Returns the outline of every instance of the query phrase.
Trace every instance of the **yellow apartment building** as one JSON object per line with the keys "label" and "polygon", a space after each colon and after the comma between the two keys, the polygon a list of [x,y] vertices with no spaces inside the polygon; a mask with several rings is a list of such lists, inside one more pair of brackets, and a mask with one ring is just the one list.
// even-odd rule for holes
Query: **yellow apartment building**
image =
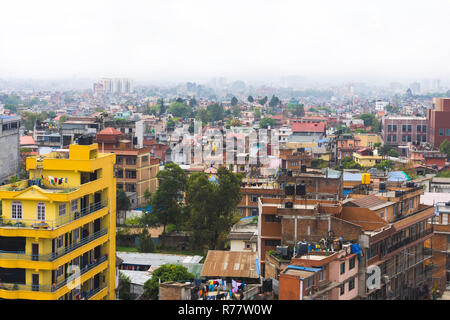
{"label": "yellow apartment building", "polygon": [[369,148],[373,148],[376,142],[377,143],[383,143],[381,136],[379,134],[371,133],[363,133],[359,134],[355,134],[354,136],[355,138],[359,138],[360,142],[359,145],[360,147]]}
{"label": "yellow apartment building", "polygon": [[92,144],[88,139],[75,144],[70,145],[68,150],[61,150],[44,155],[26,158],[26,169],[30,175],[28,179],[0,187],[0,197],[2,205],[2,214],[0,218],[0,298],[8,299],[59,300],[88,300],[115,299],[115,288],[116,276],[115,272],[116,198],[116,180],[113,173],[115,154],[98,153],[98,144]]}

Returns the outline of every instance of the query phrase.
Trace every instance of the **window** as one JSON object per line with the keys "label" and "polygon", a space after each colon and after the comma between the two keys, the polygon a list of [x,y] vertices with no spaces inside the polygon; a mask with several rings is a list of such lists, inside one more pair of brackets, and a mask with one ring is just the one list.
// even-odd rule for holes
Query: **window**
{"label": "window", "polygon": [[410,135],[408,135],[408,140],[406,141],[411,142],[412,140],[412,139]]}
{"label": "window", "polygon": [[356,257],[354,257],[350,259],[349,264],[349,268],[350,270],[354,268],[355,267],[355,263]]}
{"label": "window", "polygon": [[391,135],[388,135],[387,137],[387,141],[390,142],[391,142]]}
{"label": "window", "polygon": [[369,248],[367,255],[368,259],[372,258],[378,255],[378,243],[377,243],[373,245]]}
{"label": "window", "polygon": [[391,125],[388,125],[387,127],[387,131],[390,132],[391,132]]}
{"label": "window", "polygon": [[123,178],[123,170],[121,169],[117,169],[116,172],[116,178]]}
{"label": "window", "polygon": [[340,266],[340,273],[341,275],[345,273],[345,262],[342,262]]}
{"label": "window", "polygon": [[80,230],[78,227],[77,229],[73,230],[73,240],[74,242],[78,241],[80,234]]}
{"label": "window", "polygon": [[126,178],[135,179],[136,179],[136,170],[125,170],[126,174]]}
{"label": "window", "polygon": [[440,136],[444,136],[444,129],[440,128],[442,129],[439,129],[439,134]]}
{"label": "window", "polygon": [[117,189],[123,189],[123,184],[122,183],[118,183],[117,185]]}
{"label": "window", "polygon": [[324,271],[323,270],[319,272],[319,281],[323,281],[324,279]]}
{"label": "window", "polygon": [[38,203],[37,206],[37,220],[42,221],[46,220],[45,219],[45,204],[43,203]]}
{"label": "window", "polygon": [[251,195],[251,202],[257,202],[258,200],[258,195]]}
{"label": "window", "polygon": [[402,132],[406,132],[406,125],[402,125]]}
{"label": "window", "polygon": [[127,158],[126,159],[126,164],[131,165],[136,165],[136,158],[134,157],[129,157]]}
{"label": "window", "polygon": [[265,240],[265,246],[277,246],[281,244],[281,241],[279,240]]}
{"label": "window", "polygon": [[64,266],[63,265],[61,266],[57,269],[57,275],[55,276],[59,277],[63,275]]}
{"label": "window", "polygon": [[343,295],[345,292],[345,284],[342,284],[340,287],[340,295]]}
{"label": "window", "polygon": [[349,287],[349,291],[353,290],[355,287],[355,280],[356,279],[352,278],[348,281]]}
{"label": "window", "polygon": [[392,141],[395,142],[397,141],[397,137],[398,136],[394,135],[393,135],[392,139],[393,137]]}
{"label": "window", "polygon": [[406,136],[404,135],[402,135],[402,142],[406,142]]}
{"label": "window", "polygon": [[422,127],[422,132],[424,132],[425,133],[427,129],[427,127],[428,126],[424,125]]}
{"label": "window", "polygon": [[21,202],[13,202],[11,206],[11,218],[14,219],[22,219],[22,206]]}
{"label": "window", "polygon": [[61,216],[65,215],[66,211],[66,205],[67,204],[63,203],[59,205],[59,216]]}
{"label": "window", "polygon": [[421,125],[417,125],[417,132],[421,132]]}
{"label": "window", "polygon": [[252,208],[251,211],[251,216],[258,216],[258,209]]}
{"label": "window", "polygon": [[422,142],[426,142],[427,141],[426,136],[427,135],[423,135],[422,138]]}
{"label": "window", "polygon": [[311,277],[306,279],[305,286],[306,288],[310,288],[310,287],[314,286],[315,282],[315,277],[313,276]]}
{"label": "window", "polygon": [[62,235],[58,237],[57,240],[56,247],[59,248],[63,247],[64,236]]}
{"label": "window", "polygon": [[412,125],[408,125],[408,132],[411,132],[412,130]]}
{"label": "window", "polygon": [[148,156],[143,156],[141,160],[143,162],[147,162],[148,160]]}
{"label": "window", "polygon": [[123,162],[123,157],[119,156],[116,157],[117,163],[118,164],[122,164]]}
{"label": "window", "polygon": [[448,214],[442,214],[442,224],[447,225],[448,223]]}
{"label": "window", "polygon": [[446,136],[450,136],[450,129],[446,129]]}
{"label": "window", "polygon": [[275,215],[264,215],[265,217],[265,222],[279,222],[281,221],[280,218],[279,218]]}
{"label": "window", "polygon": [[72,212],[76,212],[78,209],[78,200],[76,199],[74,200],[72,200],[71,203],[71,210]]}
{"label": "window", "polygon": [[133,184],[127,183],[126,186],[126,192],[135,192],[136,190],[136,188],[135,184]]}
{"label": "window", "polygon": [[396,132],[397,132],[397,125],[393,125],[393,131]]}

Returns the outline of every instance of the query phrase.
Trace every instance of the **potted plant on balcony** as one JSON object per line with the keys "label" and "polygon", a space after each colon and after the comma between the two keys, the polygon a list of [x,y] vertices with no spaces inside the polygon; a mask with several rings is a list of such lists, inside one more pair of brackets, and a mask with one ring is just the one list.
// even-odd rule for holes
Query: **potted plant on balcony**
{"label": "potted plant on balcony", "polygon": [[12,290],[19,290],[19,288],[18,284],[14,284],[12,288]]}

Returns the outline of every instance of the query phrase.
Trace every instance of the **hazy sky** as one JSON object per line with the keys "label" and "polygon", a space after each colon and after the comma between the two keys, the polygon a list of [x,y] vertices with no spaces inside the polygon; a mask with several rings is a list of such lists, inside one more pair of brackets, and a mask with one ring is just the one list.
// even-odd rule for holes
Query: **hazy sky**
{"label": "hazy sky", "polygon": [[289,75],[320,77],[334,76],[353,77],[370,76],[386,78],[450,78],[450,43],[448,36],[450,29],[450,0],[395,0],[383,1],[339,0],[294,1],[234,0],[221,1],[209,0],[120,0],[63,0],[0,1],[0,77],[57,78],[119,76],[147,79],[193,80],[221,76],[236,78],[278,77]]}

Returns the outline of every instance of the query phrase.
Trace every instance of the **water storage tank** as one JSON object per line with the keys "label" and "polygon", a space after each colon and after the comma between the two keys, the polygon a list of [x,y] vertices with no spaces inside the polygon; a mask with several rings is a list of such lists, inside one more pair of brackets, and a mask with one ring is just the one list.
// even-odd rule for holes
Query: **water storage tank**
{"label": "water storage tank", "polygon": [[306,195],[306,186],[303,182],[302,184],[297,184],[296,187],[296,195],[298,195],[302,196]]}
{"label": "water storage tank", "polygon": [[285,208],[293,208],[293,202],[285,202]]}
{"label": "water storage tank", "polygon": [[296,246],[296,252],[297,256],[299,256],[306,255],[308,252],[308,243],[306,242],[298,242]]}
{"label": "water storage tank", "polygon": [[366,184],[366,185],[370,184],[370,174],[366,173],[362,174],[362,184]]}

